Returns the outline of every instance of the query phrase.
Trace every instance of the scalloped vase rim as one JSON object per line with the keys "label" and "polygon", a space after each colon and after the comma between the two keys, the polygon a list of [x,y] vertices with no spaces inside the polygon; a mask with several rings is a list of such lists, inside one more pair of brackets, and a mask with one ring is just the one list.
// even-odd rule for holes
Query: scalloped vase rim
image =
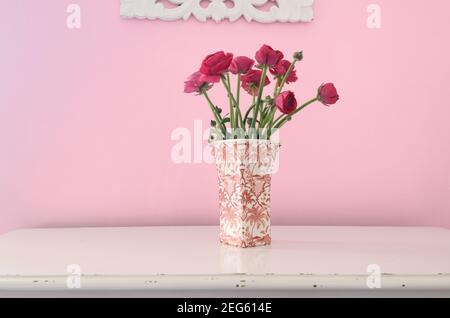
{"label": "scalloped vase rim", "polygon": [[242,143],[253,142],[270,143],[276,145],[281,145],[281,142],[271,141],[273,140],[259,139],[244,139],[240,138],[242,139],[228,139],[216,140],[209,142],[212,143],[224,143],[231,142]]}

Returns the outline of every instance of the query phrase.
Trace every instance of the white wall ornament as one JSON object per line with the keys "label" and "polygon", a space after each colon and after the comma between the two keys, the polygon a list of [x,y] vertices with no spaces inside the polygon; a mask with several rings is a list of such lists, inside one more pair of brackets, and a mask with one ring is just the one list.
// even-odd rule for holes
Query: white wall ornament
{"label": "white wall ornament", "polygon": [[[263,23],[286,22],[309,22],[313,20],[313,4],[314,0],[121,0],[120,13],[123,18],[137,18],[154,20],[157,19],[168,21],[172,21],[181,19],[186,20],[192,16],[198,20],[204,22],[208,19],[212,19],[217,22],[227,19],[232,22],[244,17],[248,22],[255,21]],[[169,6],[164,5],[165,1]]]}

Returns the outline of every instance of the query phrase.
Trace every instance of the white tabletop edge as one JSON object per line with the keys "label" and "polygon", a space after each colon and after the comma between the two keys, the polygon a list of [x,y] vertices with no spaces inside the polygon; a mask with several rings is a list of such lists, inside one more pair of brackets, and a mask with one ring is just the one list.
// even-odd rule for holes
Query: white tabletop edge
{"label": "white tabletop edge", "polygon": [[80,277],[79,284],[72,285],[73,279],[67,276],[0,276],[0,291],[66,291],[70,290],[101,291],[121,290],[125,291],[164,290],[291,290],[363,290],[376,289],[385,290],[450,291],[450,274],[424,275],[401,275],[381,274],[379,285],[373,285],[368,281],[368,277],[364,275],[276,275],[269,274],[261,275],[237,274],[198,275],[111,275],[107,276],[99,275],[84,275]]}

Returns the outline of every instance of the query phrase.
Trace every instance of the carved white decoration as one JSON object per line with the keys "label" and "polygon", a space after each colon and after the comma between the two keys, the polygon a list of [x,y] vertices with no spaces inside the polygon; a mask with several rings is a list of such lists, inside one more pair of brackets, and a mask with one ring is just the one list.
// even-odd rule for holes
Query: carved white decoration
{"label": "carved white decoration", "polygon": [[[163,3],[158,0],[121,0],[120,13],[123,18],[146,18],[151,20],[158,19],[169,21],[182,19],[187,20],[191,15],[200,21],[205,22],[209,17],[217,22],[227,19],[233,22],[243,16],[249,22],[253,20],[262,23],[285,22],[310,22],[313,18],[313,0],[227,0],[165,0],[172,5],[166,8]],[[259,9],[269,3],[273,3],[273,6],[266,10]],[[233,3],[233,6],[227,8],[226,2]]]}

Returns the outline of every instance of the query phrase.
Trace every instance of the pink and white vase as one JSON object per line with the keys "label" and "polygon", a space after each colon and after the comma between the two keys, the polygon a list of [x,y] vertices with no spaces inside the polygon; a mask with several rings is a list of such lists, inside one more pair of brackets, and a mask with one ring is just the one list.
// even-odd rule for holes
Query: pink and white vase
{"label": "pink and white vase", "polygon": [[245,139],[215,141],[211,143],[213,155],[217,166],[219,189],[220,221],[220,231],[219,238],[221,243],[245,248],[271,244],[270,211],[270,196],[271,176],[274,169],[279,148],[279,143],[267,140]]}

